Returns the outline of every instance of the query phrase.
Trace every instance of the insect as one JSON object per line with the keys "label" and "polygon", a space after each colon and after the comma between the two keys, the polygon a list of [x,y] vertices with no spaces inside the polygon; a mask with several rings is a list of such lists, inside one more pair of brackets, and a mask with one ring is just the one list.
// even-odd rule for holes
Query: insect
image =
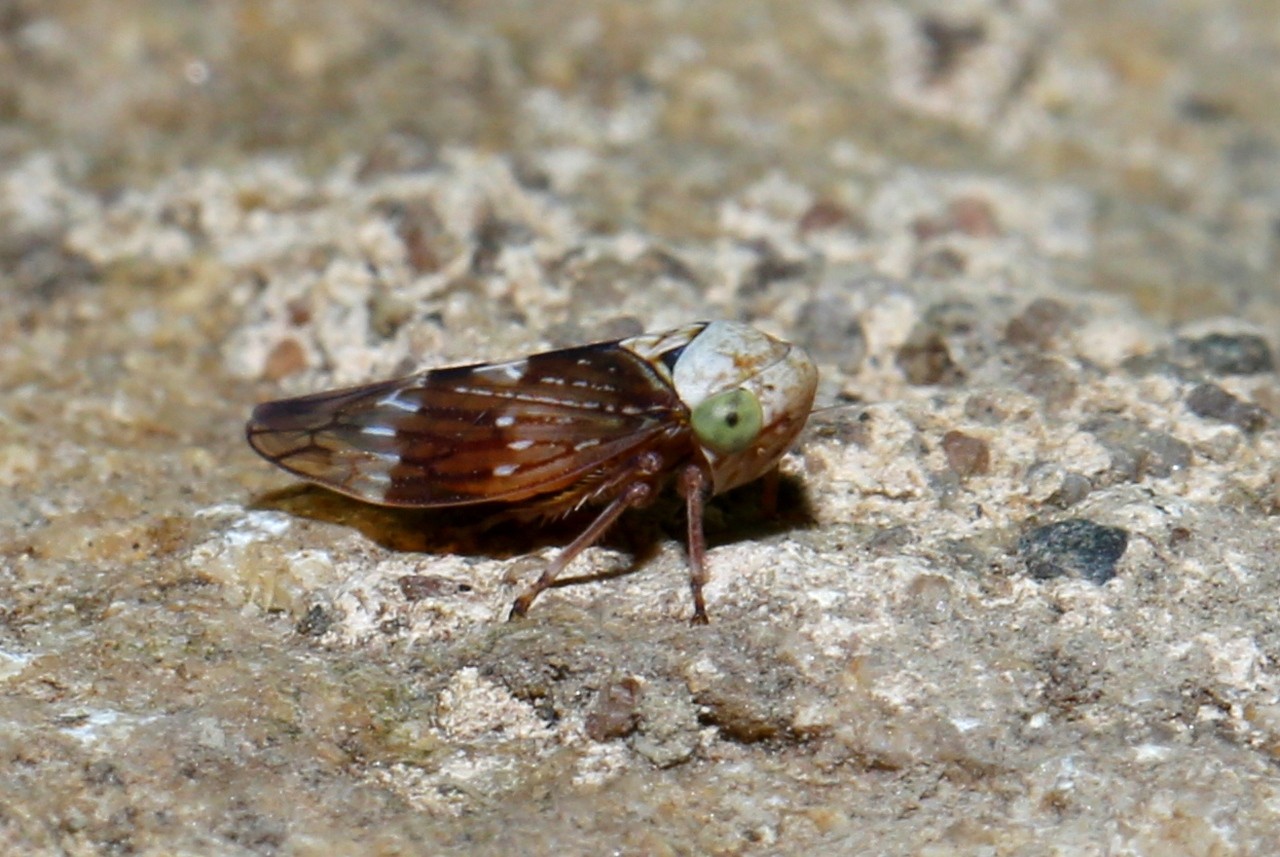
{"label": "insect", "polygon": [[513,505],[521,516],[550,518],[595,505],[602,509],[515,600],[509,616],[520,617],[576,556],[597,541],[627,509],[645,506],[673,480],[686,503],[687,545],[695,624],[708,621],[702,588],[707,581],[703,513],[705,499],[769,473],[800,431],[812,407],[817,381],[817,369],[805,351],[738,322],[711,321],[629,338],[540,353],[515,361],[433,369],[398,379],[260,404],[245,427],[249,444],[267,460],[296,475],[356,499],[385,506],[422,508],[494,503]]}

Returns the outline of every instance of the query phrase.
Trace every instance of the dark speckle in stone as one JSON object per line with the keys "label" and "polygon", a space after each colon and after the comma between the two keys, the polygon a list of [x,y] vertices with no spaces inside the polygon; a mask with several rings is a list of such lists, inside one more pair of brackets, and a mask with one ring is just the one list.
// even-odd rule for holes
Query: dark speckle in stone
{"label": "dark speckle in stone", "polygon": [[1261,336],[1249,334],[1229,334],[1214,333],[1195,340],[1185,340],[1179,343],[1206,371],[1222,375],[1246,375],[1272,371],[1273,361],[1271,350],[1267,342]]}
{"label": "dark speckle in stone", "polygon": [[801,217],[797,226],[802,235],[839,228],[852,228],[859,231],[865,228],[850,210],[832,200],[817,200]]}
{"label": "dark speckle in stone", "polygon": [[1061,508],[1067,508],[1085,499],[1092,490],[1092,484],[1086,476],[1078,473],[1068,472],[1063,477],[1060,487],[1046,501]]}
{"label": "dark speckle in stone", "polygon": [[1200,373],[1192,367],[1181,365],[1171,359],[1167,349],[1161,349],[1155,352],[1128,357],[1121,363],[1121,367],[1130,374],[1139,377],[1161,375],[1188,381],[1200,377]]}
{"label": "dark speckle in stone", "polygon": [[407,262],[416,274],[425,274],[437,271],[451,251],[446,230],[434,205],[424,201],[384,204],[378,208],[394,223],[396,232],[404,247]]}
{"label": "dark speckle in stone", "polygon": [[966,54],[982,44],[987,35],[983,23],[951,22],[932,15],[924,18],[918,24],[919,30],[927,45],[928,58],[926,76],[929,83],[937,83],[951,75]]}
{"label": "dark speckle in stone", "polygon": [[1099,585],[1106,583],[1116,575],[1116,565],[1126,550],[1129,536],[1125,529],[1104,526],[1086,519],[1070,519],[1035,528],[1021,537],[1018,543],[1018,552],[1032,577],[1042,580],[1065,576],[1080,578]]}
{"label": "dark speckle in stone", "polygon": [[956,385],[964,380],[963,370],[955,363],[943,338],[935,331],[917,328],[899,349],[895,361],[910,383],[918,385]]}
{"label": "dark speckle in stone", "polygon": [[1267,414],[1262,408],[1238,398],[1216,384],[1204,383],[1193,389],[1186,398],[1186,403],[1189,409],[1198,416],[1235,425],[1243,431],[1252,434],[1264,428],[1267,422]]}
{"label": "dark speckle in stone", "polygon": [[296,630],[299,635],[317,637],[323,636],[333,624],[333,618],[325,608],[319,605],[313,605],[296,625]]}
{"label": "dark speckle in stone", "polygon": [[414,602],[433,597],[450,596],[471,591],[472,587],[468,584],[459,582],[443,576],[433,575],[410,574],[401,576],[397,580],[397,584],[407,601]]}
{"label": "dark speckle in stone", "polygon": [[899,525],[878,530],[868,541],[867,549],[873,553],[882,554],[895,553],[917,541],[917,537],[908,525]]}
{"label": "dark speckle in stone", "polygon": [[75,287],[93,283],[100,275],[89,260],[67,250],[58,236],[0,235],[0,269],[5,271],[6,291],[19,297],[31,296],[44,301],[51,301]]}
{"label": "dark speckle in stone", "polygon": [[985,326],[983,314],[973,304],[963,301],[948,301],[931,306],[912,330],[896,354],[896,362],[911,384],[955,386],[965,380],[967,367],[976,367],[987,358],[992,342],[991,331]]}
{"label": "dark speckle in stone", "polygon": [[1041,399],[1047,408],[1056,409],[1066,406],[1074,399],[1077,391],[1077,382],[1072,370],[1060,360],[1048,356],[1035,355],[1026,360],[1016,373],[1014,383],[1025,392]]}
{"label": "dark speckle in stone", "polygon": [[973,475],[984,474],[989,471],[990,459],[989,445],[986,441],[955,430],[947,432],[942,439],[942,448],[950,468],[955,474],[963,478]]}
{"label": "dark speckle in stone", "polygon": [[637,265],[645,275],[653,278],[662,277],[688,283],[698,283],[698,276],[694,269],[677,255],[664,249],[655,247],[647,250],[637,259]]}
{"label": "dark speckle in stone", "polygon": [[986,199],[970,196],[953,199],[943,212],[935,216],[922,217],[912,224],[912,228],[918,240],[927,241],[947,234],[961,234],[972,237],[990,237],[1000,234],[1001,229],[993,207]]}
{"label": "dark speckle in stone", "polygon": [[1238,113],[1237,109],[1228,101],[1211,95],[1201,94],[1191,94],[1181,99],[1177,104],[1177,110],[1180,115],[1192,122],[1205,123],[1217,123],[1225,121]]}
{"label": "dark speckle in stone", "polygon": [[587,734],[592,740],[601,741],[625,737],[635,731],[639,721],[638,705],[642,691],[641,683],[633,677],[628,676],[610,684],[601,690],[591,708],[586,714],[584,726]]}
{"label": "dark speckle in stone", "polygon": [[1011,319],[1006,328],[1005,337],[1009,344],[1035,346],[1041,348],[1047,348],[1069,319],[1069,309],[1058,301],[1042,298],[1034,301],[1020,314]]}
{"label": "dark speckle in stone", "polygon": [[477,229],[474,236],[475,245],[472,253],[471,266],[473,272],[481,275],[492,274],[496,272],[497,261],[503,249],[509,246],[526,245],[532,242],[535,236],[531,228],[523,223],[492,217],[483,221]]}
{"label": "dark speckle in stone", "polygon": [[967,268],[967,258],[961,253],[952,247],[940,247],[932,250],[924,254],[913,267],[912,276],[917,277],[941,280],[957,276],[964,273]]}
{"label": "dark speckle in stone", "polygon": [[1084,430],[1094,434],[1112,456],[1112,472],[1119,478],[1126,481],[1137,481],[1146,476],[1163,477],[1189,466],[1191,462],[1191,449],[1188,444],[1166,433],[1145,428],[1141,424],[1118,417],[1107,416],[1085,423]]}
{"label": "dark speckle in stone", "polygon": [[851,408],[840,408],[810,419],[810,429],[816,437],[838,440],[843,443],[865,448],[870,444],[873,425],[873,414],[865,410],[858,411]]}
{"label": "dark speckle in stone", "polygon": [[966,418],[990,426],[998,425],[1008,417],[1007,410],[998,394],[983,391],[974,394],[965,401],[964,408],[964,414]]}
{"label": "dark speckle in stone", "polygon": [[785,259],[768,250],[756,264],[744,277],[741,287],[743,296],[752,296],[766,291],[772,284],[783,281],[796,279],[805,275],[807,268],[803,262]]}
{"label": "dark speckle in stone", "polygon": [[[718,675],[708,675],[693,694],[698,708],[698,719],[702,724],[716,727],[721,738],[745,744],[795,738],[792,728],[798,672],[767,662],[754,647],[761,638],[737,639],[738,651],[726,649],[716,656]],[[647,722],[640,727],[648,730]]]}

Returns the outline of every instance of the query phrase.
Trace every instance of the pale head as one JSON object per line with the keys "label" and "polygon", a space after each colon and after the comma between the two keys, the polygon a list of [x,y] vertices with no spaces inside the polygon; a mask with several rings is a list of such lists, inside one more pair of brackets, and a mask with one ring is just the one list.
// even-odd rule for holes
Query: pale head
{"label": "pale head", "polygon": [[684,348],[671,370],[672,381],[682,402],[689,408],[693,432],[711,472],[713,493],[720,493],[756,479],[772,468],[800,431],[809,415],[817,384],[817,369],[803,349],[776,339],[745,324],[717,320],[706,325]]}

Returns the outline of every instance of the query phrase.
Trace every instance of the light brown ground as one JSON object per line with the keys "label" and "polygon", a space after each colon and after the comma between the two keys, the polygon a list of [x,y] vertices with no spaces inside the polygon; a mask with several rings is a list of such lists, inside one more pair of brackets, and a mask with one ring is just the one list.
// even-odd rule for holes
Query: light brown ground
{"label": "light brown ground", "polygon": [[[0,849],[3,853],[290,854],[1267,854],[1280,823],[1276,429],[1280,392],[1275,372],[1229,373],[1191,345],[1211,334],[1276,341],[1280,150],[1276,137],[1276,3],[1090,4],[542,3],[495,14],[488,5],[101,2],[0,6]],[[783,514],[763,519],[748,488],[711,509],[711,626],[691,629],[677,506],[636,517],[577,569],[635,573],[548,593],[523,623],[502,621],[511,599],[572,528],[478,534],[467,517],[382,511],[299,486],[246,449],[241,425],[255,401],[430,365],[499,358],[710,317],[743,318],[810,348],[824,370],[820,401],[858,404],[822,414],[784,464]],[[1125,530],[1129,541],[1109,583],[1031,577],[1019,541],[1042,525],[1072,518]],[[1244,410],[1204,409],[1203,383],[1229,391]]]}

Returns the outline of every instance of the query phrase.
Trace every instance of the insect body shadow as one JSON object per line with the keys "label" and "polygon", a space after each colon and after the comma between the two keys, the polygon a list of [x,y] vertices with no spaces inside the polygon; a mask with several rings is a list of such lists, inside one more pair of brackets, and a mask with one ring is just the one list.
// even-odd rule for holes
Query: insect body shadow
{"label": "insect body shadow", "polygon": [[298,518],[355,529],[366,539],[391,552],[421,554],[428,557],[450,555],[506,559],[564,545],[572,536],[575,516],[534,526],[520,526],[510,519],[512,510],[496,504],[426,509],[397,508],[370,504],[311,485],[297,485],[259,495],[247,508],[283,512]]}
{"label": "insect body shadow", "polygon": [[[506,560],[563,549],[593,515],[592,509],[549,520],[534,521],[520,520],[520,508],[493,504],[433,509],[409,509],[372,505],[313,485],[296,485],[258,495],[247,509],[280,511],[296,518],[351,528],[389,552],[420,555],[424,565],[433,557],[458,556]],[[712,500],[705,511],[709,547],[741,541],[758,540],[812,524],[811,507],[802,482],[794,477],[781,477],[776,510],[762,508],[760,483],[742,487]],[[666,491],[650,508],[628,511],[596,544],[625,554],[625,563],[591,573],[559,577],[550,588],[611,580],[637,572],[655,556],[665,539],[681,544],[685,524],[681,503],[673,491]]]}

